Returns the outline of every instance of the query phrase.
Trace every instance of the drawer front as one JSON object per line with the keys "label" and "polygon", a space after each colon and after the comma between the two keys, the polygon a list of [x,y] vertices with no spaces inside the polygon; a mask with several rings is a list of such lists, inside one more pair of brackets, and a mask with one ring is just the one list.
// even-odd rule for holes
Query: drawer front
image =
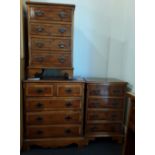
{"label": "drawer front", "polygon": [[45,85],[33,84],[29,84],[27,85],[26,86],[26,96],[53,96],[53,85]]}
{"label": "drawer front", "polygon": [[76,125],[72,125],[72,126],[70,125],[66,126],[61,125],[57,126],[45,126],[31,127],[27,127],[27,134],[26,132],[27,138],[45,138],[60,137],[66,137],[81,136],[82,134],[81,127]]}
{"label": "drawer front", "polygon": [[72,20],[73,10],[72,8],[62,7],[49,6],[43,7],[31,6],[30,9],[30,20],[44,20],[49,22],[50,21],[60,21],[71,22]]}
{"label": "drawer front", "polygon": [[66,50],[71,51],[71,40],[69,39],[63,39],[61,38],[62,39],[55,38],[57,39],[49,39],[45,38],[47,39],[43,38],[45,39],[37,38],[31,38],[31,49],[34,50],[59,50],[64,51]]}
{"label": "drawer front", "polygon": [[70,67],[72,66],[71,59],[71,54],[49,54],[43,53],[45,54],[32,54],[31,62],[31,66],[44,67]]}
{"label": "drawer front", "polygon": [[117,121],[122,121],[123,119],[123,111],[119,110],[121,111],[111,110],[107,111],[109,110],[90,110],[89,112],[88,110],[87,116],[87,120],[89,121],[93,120],[91,121],[96,120],[102,120]]}
{"label": "drawer front", "polygon": [[80,124],[82,119],[81,116],[82,118],[81,112],[62,111],[56,111],[54,112],[42,112],[32,113],[28,113],[26,117],[26,123],[29,125],[44,125],[61,124]]}
{"label": "drawer front", "polygon": [[38,98],[40,99],[36,98],[26,98],[26,111],[41,111],[45,110],[43,111],[48,111],[56,109],[74,109],[78,110],[82,108],[82,100],[79,98],[62,98],[64,99],[56,98]]}
{"label": "drawer front", "polygon": [[59,85],[58,83],[57,88],[57,95],[60,96],[66,96],[66,97],[70,96],[70,97],[74,96],[74,97],[78,96],[82,96],[83,94],[83,89],[81,88],[84,88],[80,85],[66,84]]}
{"label": "drawer front", "polygon": [[123,132],[123,128],[122,124],[116,123],[104,123],[100,124],[88,124],[87,127],[86,132],[88,133],[103,132],[118,133],[122,133]]}
{"label": "drawer front", "polygon": [[88,102],[87,105],[88,103],[88,108],[116,108],[120,109],[118,108],[123,108],[124,106],[124,99],[122,98],[123,99],[113,98],[99,98],[101,99],[95,98],[88,98]]}
{"label": "drawer front", "polygon": [[88,85],[88,95],[91,96],[123,96],[125,93],[125,87],[118,85],[109,85],[111,86],[107,85],[101,85],[98,84],[94,85]]}
{"label": "drawer front", "polygon": [[71,30],[71,25],[67,24],[47,24],[35,23],[31,23],[30,26],[30,34],[32,35],[36,35],[51,36],[55,36],[66,37],[64,36],[68,37],[71,36],[72,28]]}

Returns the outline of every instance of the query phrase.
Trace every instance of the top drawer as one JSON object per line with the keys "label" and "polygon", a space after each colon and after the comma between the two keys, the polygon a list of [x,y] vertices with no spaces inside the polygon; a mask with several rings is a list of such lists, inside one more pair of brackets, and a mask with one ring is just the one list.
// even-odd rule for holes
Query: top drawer
{"label": "top drawer", "polygon": [[123,96],[125,92],[125,86],[121,85],[110,85],[94,84],[88,84],[88,88],[87,86],[88,91],[88,95],[91,96]]}
{"label": "top drawer", "polygon": [[31,20],[39,20],[54,21],[58,21],[71,22],[72,20],[73,13],[73,9],[68,7],[58,6],[30,6],[30,10],[28,11],[30,11],[29,18]]}
{"label": "top drawer", "polygon": [[25,92],[26,96],[53,96],[53,85],[43,84],[30,84],[32,83],[26,85],[26,87]]}

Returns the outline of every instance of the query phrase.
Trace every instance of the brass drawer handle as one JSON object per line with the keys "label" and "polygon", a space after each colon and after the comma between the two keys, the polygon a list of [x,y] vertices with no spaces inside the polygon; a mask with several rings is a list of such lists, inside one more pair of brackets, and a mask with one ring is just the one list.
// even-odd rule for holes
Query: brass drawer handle
{"label": "brass drawer handle", "polygon": [[62,42],[58,45],[59,47],[60,48],[65,48],[65,44]]}
{"label": "brass drawer handle", "polygon": [[70,129],[66,129],[64,130],[65,134],[71,134],[72,133]]}
{"label": "brass drawer handle", "polygon": [[64,18],[66,17],[66,13],[64,11],[60,11],[62,12],[59,12],[59,17],[63,19]]}
{"label": "brass drawer handle", "polygon": [[59,62],[63,64],[65,61],[66,60],[64,56],[60,56],[58,59]]}
{"label": "brass drawer handle", "polygon": [[39,102],[39,103],[36,104],[36,107],[39,108],[43,108],[43,104]]}
{"label": "brass drawer handle", "polygon": [[43,16],[45,14],[44,11],[38,10],[36,10],[35,13],[36,16]]}
{"label": "brass drawer handle", "polygon": [[36,93],[40,94],[44,92],[44,90],[42,89],[38,89],[37,88]]}
{"label": "brass drawer handle", "polygon": [[66,107],[71,107],[72,105],[72,103],[68,101],[68,102],[65,103]]}
{"label": "brass drawer handle", "polygon": [[42,62],[44,61],[44,57],[36,57],[35,59],[37,60],[35,61]]}
{"label": "brass drawer handle", "polygon": [[69,120],[68,121],[72,119],[72,117],[70,116],[65,116],[65,120]]}
{"label": "brass drawer handle", "polygon": [[93,127],[92,128],[91,126],[90,131],[96,131],[97,129],[97,127],[95,126]]}
{"label": "brass drawer handle", "polygon": [[45,44],[41,42],[37,42],[36,45],[37,47],[42,48],[44,45]]}
{"label": "brass drawer handle", "polygon": [[63,27],[59,29],[59,32],[62,33],[66,32],[66,28],[63,28]]}
{"label": "brass drawer handle", "polygon": [[43,131],[41,130],[39,130],[35,133],[38,135],[42,135],[43,133]]}
{"label": "brass drawer handle", "polygon": [[71,88],[67,88],[66,87],[65,92],[70,94],[71,92],[72,94],[72,89]]}
{"label": "brass drawer handle", "polygon": [[43,120],[43,118],[39,116],[39,117],[36,118],[37,122],[42,122]]}
{"label": "brass drawer handle", "polygon": [[36,28],[36,31],[39,32],[43,32],[44,30],[44,28],[43,28],[39,26],[39,27]]}

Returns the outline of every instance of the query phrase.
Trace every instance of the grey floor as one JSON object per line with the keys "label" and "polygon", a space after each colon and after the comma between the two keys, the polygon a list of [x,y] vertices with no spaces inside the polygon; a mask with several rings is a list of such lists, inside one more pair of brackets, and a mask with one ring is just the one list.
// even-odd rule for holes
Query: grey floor
{"label": "grey floor", "polygon": [[54,149],[44,149],[36,147],[32,147],[29,151],[25,152],[21,152],[21,155],[121,155],[122,150],[122,146],[116,142],[108,139],[109,140],[105,139],[107,140],[100,139],[89,143],[89,145],[79,149],[76,145],[72,145],[64,148]]}

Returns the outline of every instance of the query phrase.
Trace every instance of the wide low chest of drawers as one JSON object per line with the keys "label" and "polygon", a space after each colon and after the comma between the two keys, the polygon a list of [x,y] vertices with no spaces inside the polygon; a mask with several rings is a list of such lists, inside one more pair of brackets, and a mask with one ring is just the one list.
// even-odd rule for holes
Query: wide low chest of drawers
{"label": "wide low chest of drawers", "polygon": [[127,83],[119,80],[114,79],[98,78],[87,78],[86,81],[86,107],[85,128],[85,137],[89,138],[104,137],[111,137],[119,141],[121,141],[124,136],[124,123],[125,103],[125,97],[126,87]]}
{"label": "wide low chest of drawers", "polygon": [[47,3],[31,2],[27,2],[27,6],[28,28],[28,49],[29,51],[27,57],[28,57],[27,72],[27,77],[35,77],[36,75],[37,74],[42,72],[42,69],[56,69],[70,79],[73,77],[72,51],[73,47],[73,24],[74,10],[75,6],[73,5],[61,4]]}
{"label": "wide low chest of drawers", "polygon": [[83,117],[84,104],[83,99],[84,101],[84,81],[81,79],[77,79],[75,80],[41,80],[37,81],[31,80],[25,80],[23,85],[24,89],[24,116],[25,124],[24,122],[25,128],[24,143],[24,147],[28,147],[32,145],[36,145],[44,147],[56,147],[63,146],[74,143],[81,145],[84,139],[83,130],[83,121],[84,115]]}

